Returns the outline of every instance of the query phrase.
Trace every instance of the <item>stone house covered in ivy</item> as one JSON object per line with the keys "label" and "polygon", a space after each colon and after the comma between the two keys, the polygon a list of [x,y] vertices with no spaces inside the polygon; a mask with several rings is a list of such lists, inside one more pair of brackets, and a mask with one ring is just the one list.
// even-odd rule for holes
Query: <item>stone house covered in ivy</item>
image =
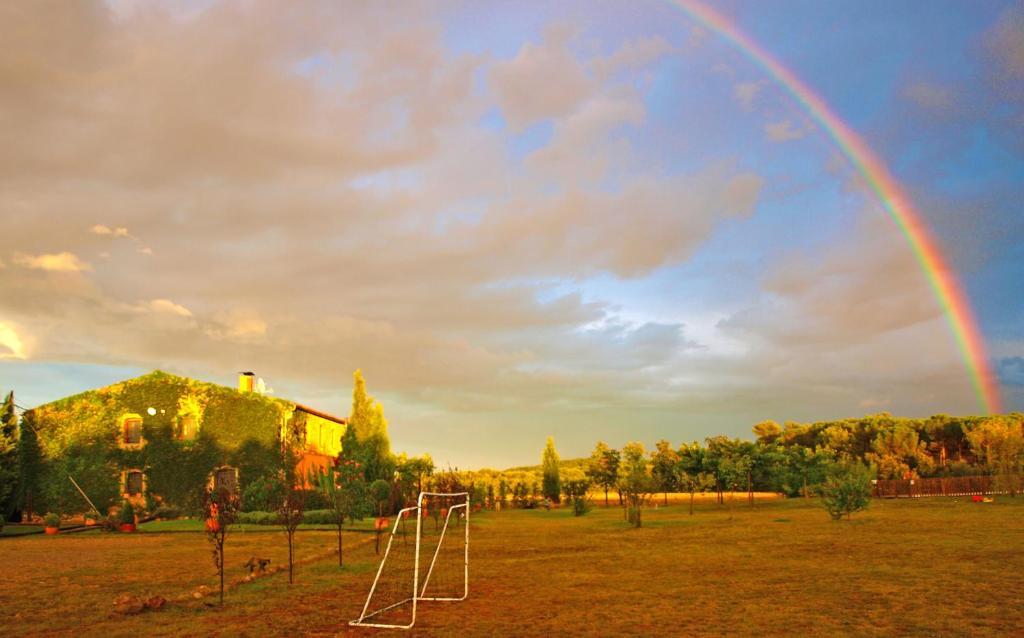
{"label": "stone house covered in ivy", "polygon": [[155,371],[149,374],[38,406],[25,415],[38,440],[41,468],[35,489],[36,512],[45,508],[66,513],[88,509],[67,477],[72,475],[95,502],[110,504],[124,498],[151,507],[161,503],[193,510],[204,486],[223,487],[241,493],[255,481],[272,476],[281,466],[283,440],[293,441],[301,453],[300,472],[328,465],[338,455],[346,420],[288,400],[266,396],[255,390],[253,373],[241,373],[238,389]]}

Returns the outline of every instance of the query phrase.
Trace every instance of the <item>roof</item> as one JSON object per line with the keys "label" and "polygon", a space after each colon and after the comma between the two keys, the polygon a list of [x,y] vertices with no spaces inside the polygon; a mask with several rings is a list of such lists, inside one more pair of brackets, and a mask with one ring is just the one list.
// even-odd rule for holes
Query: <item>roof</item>
{"label": "roof", "polygon": [[347,424],[347,420],[315,409],[301,404],[295,403],[295,407],[296,409],[337,423],[343,425]]}

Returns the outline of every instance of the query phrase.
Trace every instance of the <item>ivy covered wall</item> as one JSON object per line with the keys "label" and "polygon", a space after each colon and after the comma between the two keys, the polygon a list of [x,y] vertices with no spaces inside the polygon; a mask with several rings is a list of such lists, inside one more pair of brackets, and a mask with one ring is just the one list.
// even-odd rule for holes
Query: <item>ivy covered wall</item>
{"label": "ivy covered wall", "polygon": [[[121,471],[140,468],[146,475],[146,489],[150,504],[162,502],[190,509],[197,508],[200,493],[215,468],[227,465],[238,469],[239,489],[243,491],[251,482],[276,470],[281,464],[280,440],[283,431],[305,436],[305,420],[319,418],[295,410],[295,403],[156,371],[140,377],[83,393],[35,408],[32,413],[44,464],[40,498],[45,508],[68,514],[89,509],[66,476],[70,473],[101,509],[114,504],[121,494]],[[142,445],[124,446],[124,419],[129,416],[142,417]],[[38,504],[35,511],[45,511]]]}

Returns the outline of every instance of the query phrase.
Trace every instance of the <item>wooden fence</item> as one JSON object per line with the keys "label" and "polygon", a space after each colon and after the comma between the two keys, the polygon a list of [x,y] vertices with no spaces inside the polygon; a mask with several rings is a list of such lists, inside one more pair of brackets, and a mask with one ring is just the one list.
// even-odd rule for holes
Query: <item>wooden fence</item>
{"label": "wooden fence", "polygon": [[931,496],[950,496],[983,495],[1001,493],[994,490],[991,476],[966,476],[962,477],[948,477],[922,478],[907,480],[881,480],[873,481],[872,495],[876,497],[889,498],[913,498]]}

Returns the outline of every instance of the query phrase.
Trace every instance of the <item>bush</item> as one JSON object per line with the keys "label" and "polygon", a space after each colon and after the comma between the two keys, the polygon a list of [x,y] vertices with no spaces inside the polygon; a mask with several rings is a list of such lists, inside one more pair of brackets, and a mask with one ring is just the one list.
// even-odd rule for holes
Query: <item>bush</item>
{"label": "bush", "polygon": [[44,522],[46,527],[60,527],[60,518],[58,514],[50,512],[46,514],[44,518]]}
{"label": "bush", "polygon": [[237,522],[242,524],[259,525],[275,525],[279,522],[277,512],[259,511],[238,512],[237,518]]}
{"label": "bush", "polygon": [[128,501],[123,501],[119,516],[119,522],[122,524],[135,524],[135,511],[133,505]]}
{"label": "bush", "polygon": [[182,510],[178,507],[170,505],[161,505],[154,511],[154,516],[159,519],[167,520],[180,518],[182,515]]}
{"label": "bush", "polygon": [[334,510],[323,509],[317,510],[310,510],[303,513],[303,524],[320,525],[335,525],[337,521],[337,515]]}
{"label": "bush", "polygon": [[571,501],[573,508],[574,516],[583,516],[591,510],[592,506],[588,494],[591,484],[589,480],[583,479],[578,480],[568,480],[562,483],[562,489],[567,499]]}
{"label": "bush", "polygon": [[265,512],[275,510],[283,498],[284,487],[281,481],[272,476],[261,476],[252,480],[244,490],[242,496],[243,509],[247,512]]}
{"label": "bush", "polygon": [[837,464],[830,469],[825,483],[821,489],[824,506],[833,520],[840,520],[844,514],[849,519],[853,512],[864,510],[869,506],[871,491],[871,481],[875,473],[873,468],[857,462]]}
{"label": "bush", "polygon": [[[251,511],[249,512],[239,512],[236,522],[251,525],[281,525],[279,512],[257,511]],[[320,509],[318,510],[310,510],[303,512],[302,523],[312,525],[332,525],[336,524],[336,513],[332,510]]]}

